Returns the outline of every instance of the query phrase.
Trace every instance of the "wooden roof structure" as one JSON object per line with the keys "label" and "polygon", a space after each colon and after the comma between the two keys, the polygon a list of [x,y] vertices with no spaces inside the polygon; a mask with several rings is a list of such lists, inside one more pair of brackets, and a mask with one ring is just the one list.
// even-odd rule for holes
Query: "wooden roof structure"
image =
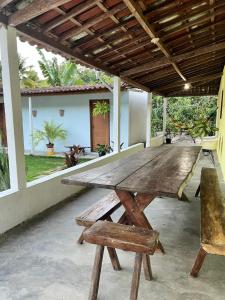
{"label": "wooden roof structure", "polygon": [[[200,95],[208,95],[217,94],[225,60],[225,0],[219,0],[85,0],[0,0],[0,22],[14,26],[22,37],[32,43],[63,55],[69,58],[74,58],[81,64],[99,69],[111,74],[119,76],[130,85],[152,92],[167,96]],[[183,89],[186,83],[190,85],[190,89]]]}

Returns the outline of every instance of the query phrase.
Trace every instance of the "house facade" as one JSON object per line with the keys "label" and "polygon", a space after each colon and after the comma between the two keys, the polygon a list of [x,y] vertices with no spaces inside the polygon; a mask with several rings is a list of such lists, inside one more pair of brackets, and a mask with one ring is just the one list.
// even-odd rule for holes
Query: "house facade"
{"label": "house facade", "polygon": [[[111,145],[113,145],[113,94],[102,85],[93,86],[59,87],[28,90],[22,90],[22,97],[23,132],[24,140],[24,147],[26,152],[30,152],[32,147],[32,131],[41,130],[45,121],[53,121],[57,124],[62,124],[62,128],[68,132],[67,140],[63,141],[55,141],[55,152],[62,152],[66,150],[65,145],[79,145],[87,147],[87,151],[95,151],[97,143]],[[121,117],[121,128],[120,130],[121,142],[124,148],[139,142],[145,142],[146,138],[146,116],[147,100],[146,93],[123,88],[121,92],[121,107],[120,111]],[[104,116],[93,116],[93,109],[97,101],[107,101],[110,105],[110,111],[108,115]],[[45,152],[46,148],[44,140],[34,147],[35,152]],[[1,97],[1,102],[0,113],[4,115],[3,97]],[[0,126],[4,133],[4,121]],[[5,143],[5,134],[3,134],[3,143]]]}

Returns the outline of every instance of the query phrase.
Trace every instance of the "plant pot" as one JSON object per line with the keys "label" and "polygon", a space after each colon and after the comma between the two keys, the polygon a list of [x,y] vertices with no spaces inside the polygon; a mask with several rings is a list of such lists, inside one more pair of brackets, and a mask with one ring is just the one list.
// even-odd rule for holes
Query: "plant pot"
{"label": "plant pot", "polygon": [[170,138],[166,138],[166,144],[171,144],[172,139]]}
{"label": "plant pot", "polygon": [[46,144],[47,148],[47,154],[48,156],[52,156],[55,155],[54,148],[54,144]]}
{"label": "plant pot", "polygon": [[98,153],[99,157],[105,156],[106,154],[106,152],[104,151],[99,151]]}

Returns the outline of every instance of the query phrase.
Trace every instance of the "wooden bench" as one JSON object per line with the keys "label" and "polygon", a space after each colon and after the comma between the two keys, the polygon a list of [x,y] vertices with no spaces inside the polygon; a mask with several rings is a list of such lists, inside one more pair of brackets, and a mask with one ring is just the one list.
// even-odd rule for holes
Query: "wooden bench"
{"label": "wooden bench", "polygon": [[[96,203],[94,204],[83,212],[75,219],[77,224],[81,226],[85,227],[78,240],[78,244],[82,244],[84,240],[83,235],[86,230],[95,223],[99,220],[105,220],[112,221],[111,217],[112,213],[116,211],[121,205],[121,203],[119,199],[114,191],[112,191]],[[115,249],[108,247],[108,251],[111,261],[112,265],[115,270],[121,270],[121,269]]]}
{"label": "wooden bench", "polygon": [[81,226],[86,227],[85,228],[80,237],[77,242],[81,244],[83,243],[83,232],[92,225],[99,220],[106,220],[106,219],[111,221],[111,214],[117,210],[121,205],[121,203],[119,199],[114,191],[112,191],[90,207],[84,211],[75,219],[77,224]]}
{"label": "wooden bench", "polygon": [[221,191],[217,174],[216,169],[208,168],[203,168],[201,176],[200,193],[201,201],[201,246],[195,262],[191,272],[192,277],[197,277],[203,263],[205,257],[207,253],[221,255],[225,255],[225,206],[224,198]]}
{"label": "wooden bench", "polygon": [[157,246],[158,238],[159,234],[155,231],[143,228],[104,221],[99,221],[84,232],[84,238],[86,242],[97,245],[94,265],[92,273],[92,278],[89,296],[89,300],[96,300],[98,292],[100,277],[103,255],[105,246],[115,249],[115,248],[129,251],[136,252],[130,298],[132,300],[136,300],[138,295],[138,291],[142,262],[143,260],[144,266],[145,277],[148,281],[152,279],[151,265],[149,255],[153,255]]}

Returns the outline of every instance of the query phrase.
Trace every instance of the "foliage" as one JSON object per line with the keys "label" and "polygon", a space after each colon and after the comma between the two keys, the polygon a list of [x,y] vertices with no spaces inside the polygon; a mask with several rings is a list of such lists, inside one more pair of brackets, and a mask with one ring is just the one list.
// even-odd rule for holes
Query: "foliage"
{"label": "foliage", "polygon": [[102,156],[106,154],[107,153],[111,153],[109,152],[113,149],[108,145],[102,144],[97,144],[97,146],[96,150],[99,154],[99,156]]}
{"label": "foliage", "polygon": [[216,106],[216,97],[198,96],[200,97],[173,97],[169,98],[168,103],[168,108],[167,110],[168,114],[167,123],[167,127],[175,136],[175,134],[183,131],[187,131],[193,138],[197,137],[201,137],[203,135],[212,135],[216,130],[215,126],[216,114],[217,107]]}
{"label": "foliage", "polygon": [[106,114],[110,111],[110,107],[109,103],[108,103],[105,101],[97,101],[95,104],[93,111],[93,116],[97,116],[102,115],[105,119]]}
{"label": "foliage", "polygon": [[[20,84],[21,88],[35,88],[40,86],[40,81],[37,72],[34,70],[32,66],[27,66],[26,63],[26,58],[24,58],[20,55],[18,55],[19,74]],[[0,81],[2,81],[2,66],[0,61]]]}
{"label": "foliage", "polygon": [[61,128],[62,124],[58,125],[53,121],[47,122],[46,120],[44,123],[43,130],[38,130],[34,132],[34,136],[35,144],[37,144],[41,141],[43,140],[47,140],[49,146],[50,145],[54,145],[54,144],[57,139],[61,140],[65,140],[67,136],[67,131]]}
{"label": "foliage", "polygon": [[160,96],[153,95],[152,108],[152,135],[153,137],[157,135],[157,132],[162,131],[163,121],[163,98]]}
{"label": "foliage", "polygon": [[6,190],[10,188],[10,181],[9,166],[8,155],[4,149],[5,148],[2,148],[0,154],[0,191],[2,191]]}

